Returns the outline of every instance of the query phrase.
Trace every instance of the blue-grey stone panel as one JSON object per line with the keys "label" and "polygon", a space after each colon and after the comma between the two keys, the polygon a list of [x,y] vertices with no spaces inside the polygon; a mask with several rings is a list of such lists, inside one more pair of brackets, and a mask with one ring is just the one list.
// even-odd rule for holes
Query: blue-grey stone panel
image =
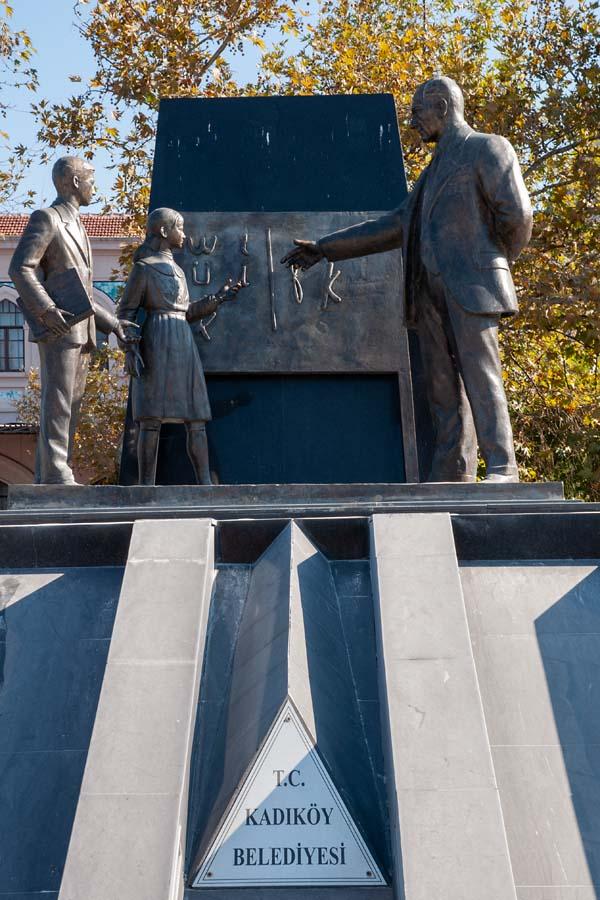
{"label": "blue-grey stone panel", "polygon": [[57,900],[59,893],[43,891],[41,892],[14,893],[12,892],[7,893],[1,892],[0,895],[0,900]]}
{"label": "blue-grey stone panel", "polygon": [[0,570],[0,892],[53,891],[59,888],[99,696],[123,574],[121,567],[90,567],[69,569]]}
{"label": "blue-grey stone panel", "polygon": [[59,889],[86,760],[86,751],[42,752],[26,752],[0,753],[0,892],[54,891]]}

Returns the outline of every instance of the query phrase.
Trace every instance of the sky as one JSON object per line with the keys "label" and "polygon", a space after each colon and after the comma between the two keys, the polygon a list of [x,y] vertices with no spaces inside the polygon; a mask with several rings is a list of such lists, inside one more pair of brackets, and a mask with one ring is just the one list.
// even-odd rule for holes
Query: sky
{"label": "sky", "polygon": [[[69,80],[69,74],[80,75],[84,81],[95,73],[94,57],[88,44],[79,34],[75,26],[74,0],[10,0],[14,12],[10,25],[15,30],[26,29],[36,50],[32,64],[38,70],[40,83],[37,99],[45,98],[52,102],[62,102],[77,91],[78,86]],[[29,146],[37,144],[35,122],[27,109],[34,95],[24,90],[17,93],[4,90],[3,95],[11,105],[5,123],[0,123],[0,127],[8,132],[13,145],[20,143]],[[25,179],[24,190],[32,190],[36,192],[35,206],[40,207],[53,201],[55,195],[50,174],[51,166],[33,166]],[[100,197],[109,193],[112,173],[105,168],[109,161],[107,154],[98,152],[95,158],[98,199],[88,212],[100,211],[102,205]],[[234,72],[242,83],[254,80],[257,56],[250,51],[245,56],[236,58]],[[66,148],[57,148],[53,155],[57,158],[64,153]]]}

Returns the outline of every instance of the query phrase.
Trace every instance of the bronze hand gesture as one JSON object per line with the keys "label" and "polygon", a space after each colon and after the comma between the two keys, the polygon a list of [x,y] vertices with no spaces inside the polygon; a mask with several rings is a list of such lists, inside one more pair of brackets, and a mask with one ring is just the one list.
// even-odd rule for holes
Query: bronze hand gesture
{"label": "bronze hand gesture", "polygon": [[125,319],[119,319],[114,329],[114,332],[119,342],[119,344],[126,347],[139,341],[140,339],[133,329],[139,330],[139,325],[135,322]]}
{"label": "bronze hand gesture", "polygon": [[52,306],[45,311],[41,317],[42,324],[54,335],[58,337],[63,336],[69,332],[70,328],[67,318],[72,315],[65,311],[61,311],[58,307]]}
{"label": "bronze hand gesture", "polygon": [[246,284],[240,280],[234,283],[230,277],[223,286],[217,293],[215,296],[219,303],[235,300],[237,294]]}
{"label": "bronze hand gesture", "polygon": [[299,268],[303,270],[307,270],[322,259],[324,255],[317,242],[306,240],[294,240],[295,248],[287,253],[281,260],[281,263],[291,268]]}

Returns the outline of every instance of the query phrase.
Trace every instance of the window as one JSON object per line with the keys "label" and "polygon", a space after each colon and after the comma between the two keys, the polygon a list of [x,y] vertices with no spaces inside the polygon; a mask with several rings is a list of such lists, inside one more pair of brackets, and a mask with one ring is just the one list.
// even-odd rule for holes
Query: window
{"label": "window", "polygon": [[9,372],[24,371],[24,319],[17,306],[7,299],[0,301],[0,371]]}

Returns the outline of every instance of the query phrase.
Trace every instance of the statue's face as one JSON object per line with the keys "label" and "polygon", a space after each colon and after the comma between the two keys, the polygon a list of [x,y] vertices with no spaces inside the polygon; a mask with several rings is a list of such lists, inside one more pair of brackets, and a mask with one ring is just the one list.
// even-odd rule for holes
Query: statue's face
{"label": "statue's face", "polygon": [[183,225],[183,217],[178,217],[170,227],[166,235],[170,248],[178,249],[184,246],[185,236]]}
{"label": "statue's face", "polygon": [[73,186],[78,195],[80,204],[85,207],[90,204],[95,193],[95,171],[93,167],[84,163],[73,176]]}
{"label": "statue's face", "polygon": [[425,143],[436,142],[440,137],[444,129],[446,120],[445,115],[445,108],[441,102],[441,98],[437,95],[426,96],[419,89],[414,96],[411,109],[410,127],[416,129]]}

